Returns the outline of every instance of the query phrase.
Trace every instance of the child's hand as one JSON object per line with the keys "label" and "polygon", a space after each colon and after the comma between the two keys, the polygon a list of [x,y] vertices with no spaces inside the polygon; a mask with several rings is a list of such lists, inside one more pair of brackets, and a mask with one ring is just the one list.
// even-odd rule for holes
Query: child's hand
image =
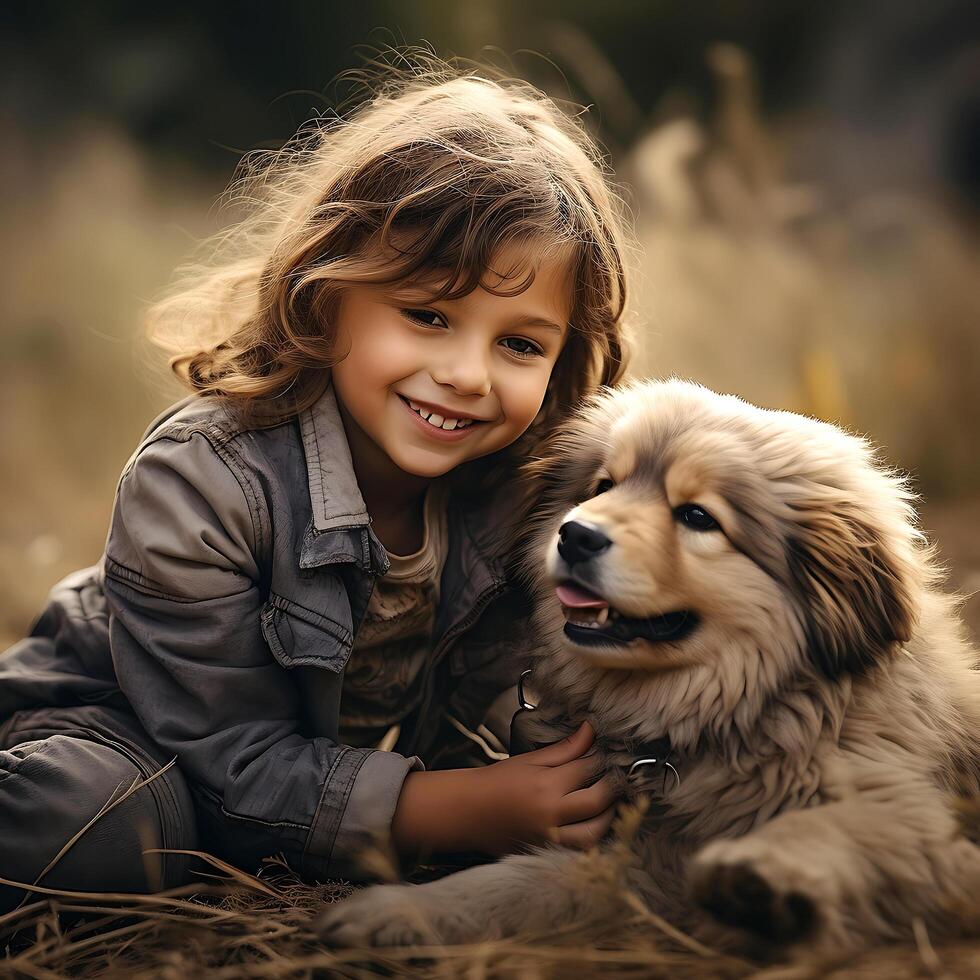
{"label": "child's hand", "polygon": [[472,771],[479,779],[484,799],[476,829],[481,841],[479,849],[497,855],[513,852],[523,844],[555,843],[584,849],[598,842],[610,826],[615,812],[616,793],[610,776],[591,782],[601,772],[601,763],[595,754],[586,754],[596,735],[589,722],[584,722],[576,732],[554,744]]}
{"label": "child's hand", "polygon": [[412,772],[405,778],[392,823],[392,838],[398,852],[416,857],[442,852],[478,851],[494,855],[510,854],[525,845],[552,842],[585,849],[600,840],[613,820],[616,795],[611,777],[605,776],[588,786],[602,768],[597,755],[585,755],[594,740],[594,730],[586,721],[576,732],[557,743],[481,768]]}

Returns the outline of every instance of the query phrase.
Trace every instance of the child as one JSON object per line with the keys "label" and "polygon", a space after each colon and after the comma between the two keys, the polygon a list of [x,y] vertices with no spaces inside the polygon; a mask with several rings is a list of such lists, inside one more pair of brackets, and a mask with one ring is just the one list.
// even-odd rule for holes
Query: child
{"label": "child", "polygon": [[[252,214],[220,237],[150,315],[156,337],[178,351],[171,364],[195,393],[152,424],[121,476],[103,560],[57,585],[33,632],[0,660],[0,879],[60,888],[139,891],[176,885],[188,877],[185,857],[152,850],[203,848],[251,870],[277,852],[306,878],[358,876],[357,853],[367,841],[388,835],[401,857],[469,851],[499,854],[545,839],[585,847],[608,827],[615,801],[608,781],[595,778],[588,725],[562,743],[486,766],[444,768],[450,736],[479,726],[489,705],[520,674],[528,601],[506,559],[519,523],[514,473],[580,399],[623,372],[623,211],[605,181],[596,149],[582,129],[531,86],[434,71],[388,85],[354,116],[303,133],[240,184]],[[0,881],[0,912],[25,894]]]}

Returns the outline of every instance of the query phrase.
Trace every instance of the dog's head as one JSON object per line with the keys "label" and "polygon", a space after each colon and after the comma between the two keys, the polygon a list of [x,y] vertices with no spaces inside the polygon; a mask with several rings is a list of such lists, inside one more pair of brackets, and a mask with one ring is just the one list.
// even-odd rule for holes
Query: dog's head
{"label": "dog's head", "polygon": [[911,636],[925,573],[907,487],[900,478],[877,464],[868,443],[831,425],[786,412],[764,410],[687,382],[636,382],[601,395],[584,407],[543,458],[527,465],[541,501],[524,568],[535,587],[539,624],[555,638],[564,657],[605,670],[645,671],[657,675],[700,668],[729,677],[728,691],[770,690],[783,677],[815,668],[828,677],[865,671]]}

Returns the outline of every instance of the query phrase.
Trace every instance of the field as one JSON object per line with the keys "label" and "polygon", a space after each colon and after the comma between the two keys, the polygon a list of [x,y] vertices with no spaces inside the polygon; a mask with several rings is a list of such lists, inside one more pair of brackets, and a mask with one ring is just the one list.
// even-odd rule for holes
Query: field
{"label": "field", "polygon": [[[637,288],[632,310],[640,348],[634,374],[687,376],[760,402],[841,422],[875,439],[887,459],[907,469],[922,494],[922,525],[940,548],[975,638],[980,633],[980,552],[980,455],[976,450],[980,402],[980,289],[975,232],[930,188],[841,197],[805,168],[806,148],[820,139],[817,128],[763,127],[749,98],[731,98],[727,115],[710,128],[683,118],[654,127],[618,165],[638,215]],[[140,336],[140,313],[189,246],[226,220],[206,204],[220,188],[177,162],[149,158],[109,126],[82,123],[44,146],[6,130],[0,178],[19,192],[7,199],[0,235],[0,443],[3,447],[0,505],[0,650],[23,635],[53,581],[100,556],[117,476],[149,419],[181,393]],[[306,927],[321,903],[347,893],[344,885],[304,886],[275,866],[260,880],[230,868],[214,868],[222,880],[175,895],[143,898],[45,896],[0,921],[0,943],[12,943],[0,975],[27,977],[237,978],[244,977],[377,976],[369,963],[321,949]],[[636,908],[616,934],[569,935],[464,949],[414,951],[413,973],[436,977],[817,977],[963,977],[980,975],[980,952],[974,942],[934,949],[921,929],[905,947],[882,950],[847,964],[810,963],[766,968],[701,949]],[[405,955],[388,952],[371,960],[382,974],[406,972]]]}

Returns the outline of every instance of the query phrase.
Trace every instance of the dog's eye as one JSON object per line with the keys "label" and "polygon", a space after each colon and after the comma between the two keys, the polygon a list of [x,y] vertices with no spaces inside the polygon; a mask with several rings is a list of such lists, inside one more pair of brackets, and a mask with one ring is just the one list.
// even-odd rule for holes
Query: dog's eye
{"label": "dog's eye", "polygon": [[717,522],[703,507],[696,504],[683,504],[674,509],[674,515],[676,519],[691,529],[699,531],[708,531],[720,528]]}
{"label": "dog's eye", "polygon": [[599,481],[593,494],[593,496],[597,496],[608,491],[615,486],[614,482],[610,479],[607,478]]}

